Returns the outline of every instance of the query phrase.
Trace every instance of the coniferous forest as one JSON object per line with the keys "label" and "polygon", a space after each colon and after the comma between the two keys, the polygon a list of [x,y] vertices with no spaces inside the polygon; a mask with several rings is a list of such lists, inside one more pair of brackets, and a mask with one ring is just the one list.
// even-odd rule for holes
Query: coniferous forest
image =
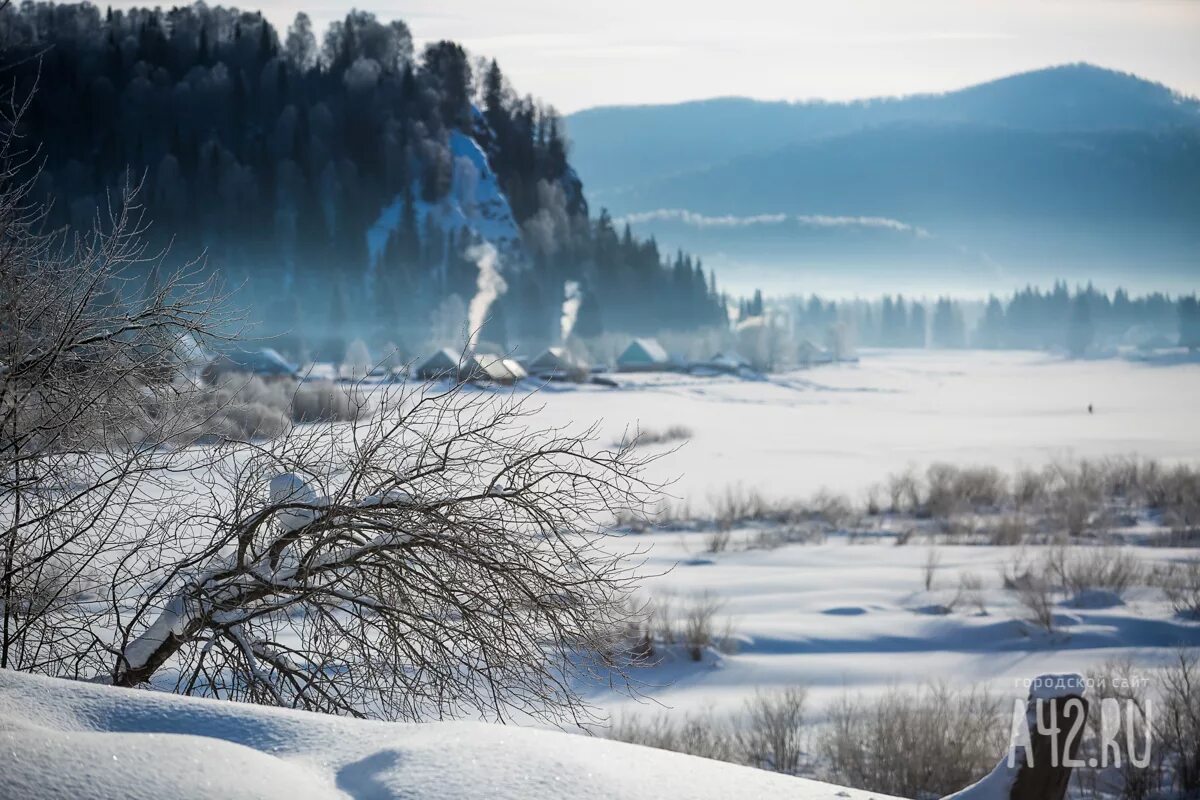
{"label": "coniferous forest", "polygon": [[[34,196],[53,199],[48,224],[86,228],[130,180],[138,185],[154,248],[170,247],[177,260],[202,254],[264,322],[258,330],[294,357],[340,357],[349,338],[412,346],[460,333],[480,274],[471,248],[489,229],[513,232],[498,255],[505,289],[492,304],[480,338],[503,348],[549,344],[558,340],[565,288],[580,293],[575,333],[684,331],[726,321],[713,276],[687,254],[661,254],[656,243],[615,228],[606,212],[591,216],[581,183],[570,166],[567,137],[557,113],[511,87],[495,61],[475,60],[454,42],[436,42],[417,54],[407,25],[354,10],[318,39],[307,16],[300,13],[286,32],[276,31],[260,14],[200,4],[170,9],[103,10],[88,4],[27,3],[0,11],[5,57],[18,99],[33,94],[22,120],[22,142],[40,172]],[[463,142],[487,155],[481,168],[463,156]],[[468,203],[484,206],[483,221],[460,212]]]}

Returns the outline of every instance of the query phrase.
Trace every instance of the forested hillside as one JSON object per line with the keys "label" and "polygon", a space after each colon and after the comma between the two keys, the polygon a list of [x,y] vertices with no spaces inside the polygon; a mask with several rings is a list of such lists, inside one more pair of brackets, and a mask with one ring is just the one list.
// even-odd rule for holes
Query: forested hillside
{"label": "forested hillside", "polygon": [[320,43],[303,13],[286,32],[278,32],[258,14],[201,5],[159,10],[102,11],[92,5],[25,4],[0,12],[0,42],[19,99],[36,90],[21,126],[25,147],[38,150],[38,195],[53,199],[49,223],[85,227],[128,180],[140,181],[154,245],[170,245],[181,258],[206,251],[209,265],[243,287],[241,301],[267,320],[263,333],[291,333],[284,345],[295,352],[323,349],[336,358],[346,338],[357,335],[412,345],[455,336],[466,323],[465,306],[476,292],[479,254],[470,247],[487,240],[498,248],[501,289],[482,337],[505,348],[520,342],[532,347],[558,339],[564,287],[575,281],[582,290],[576,333],[694,328],[724,318],[713,278],[687,255],[665,260],[655,244],[616,231],[605,213],[591,219],[581,183],[570,165],[564,131],[555,111],[515,92],[496,63],[473,59],[455,42],[436,42],[416,55],[407,25],[355,11],[331,26]]}

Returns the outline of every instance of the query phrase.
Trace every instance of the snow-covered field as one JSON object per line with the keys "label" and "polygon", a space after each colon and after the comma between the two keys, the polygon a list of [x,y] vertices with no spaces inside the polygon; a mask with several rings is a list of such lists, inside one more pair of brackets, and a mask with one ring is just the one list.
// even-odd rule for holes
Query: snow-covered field
{"label": "snow-covered field", "polygon": [[1119,359],[1072,361],[1041,353],[990,351],[864,351],[858,364],[831,365],[752,380],[671,375],[616,375],[622,389],[552,385],[540,390],[544,421],[559,424],[603,419],[605,436],[618,440],[627,424],[660,430],[678,424],[693,430],[691,441],[655,465],[661,478],[678,478],[671,494],[698,503],[731,484],[741,483],[778,498],[807,498],[823,487],[848,494],[857,502],[869,486],[913,464],[922,469],[934,460],[993,465],[1006,471],[1017,464],[1040,466],[1055,458],[1127,455],[1189,461],[1200,458],[1200,362],[1162,366]]}
{"label": "snow-covered field", "polygon": [[[795,544],[771,550],[735,550],[753,531],[734,530],[730,551],[712,554],[704,552],[704,533],[661,532],[636,537],[638,545],[651,546],[647,569],[670,572],[646,582],[647,596],[669,594],[678,609],[691,597],[705,592],[724,603],[717,627],[728,617],[738,645],[734,654],[707,653],[702,663],[693,663],[681,649],[666,652],[658,665],[639,673],[649,695],[673,712],[737,711],[756,690],[798,685],[808,688],[813,712],[846,693],[875,694],[893,687],[944,681],[958,687],[986,686],[1007,699],[1024,697],[1028,679],[1044,673],[1086,672],[1108,660],[1129,656],[1142,668],[1164,664],[1179,646],[1200,646],[1200,623],[1178,618],[1157,589],[1137,588],[1118,601],[1102,597],[1075,606],[1067,596],[1055,608],[1056,633],[1050,635],[1028,622],[1015,593],[1002,587],[1001,569],[1019,553],[1030,560],[1044,556],[1047,547],[937,546],[932,591],[923,588],[930,547],[922,542],[897,547],[894,539],[855,542],[836,535],[819,544]],[[960,602],[950,614],[940,607],[951,605],[964,573],[974,574],[983,583],[978,602]],[[1197,556],[1195,551],[1137,546],[1129,549],[1151,564]],[[599,693],[595,698],[618,715],[656,713],[658,708]]]}
{"label": "snow-covered field", "polygon": [[[628,425],[661,431],[675,424],[692,429],[690,440],[655,464],[659,478],[675,480],[671,493],[701,512],[711,497],[735,483],[778,499],[803,500],[824,489],[847,494],[855,504],[890,474],[940,461],[1014,469],[1063,459],[1129,456],[1195,463],[1200,454],[1200,363],[1163,366],[1117,359],[1073,361],[1035,352],[953,351],[866,351],[859,362],[751,379],[620,374],[621,390],[549,386],[541,392],[546,422],[565,423],[604,419],[604,436],[616,441]],[[740,643],[736,655],[711,656],[700,666],[673,655],[645,676],[655,700],[683,711],[737,706],[757,688],[803,683],[817,706],[842,694],[945,679],[956,684],[985,684],[1002,693],[1022,696],[1021,680],[1043,672],[1083,671],[1115,657],[1131,657],[1144,667],[1160,663],[1179,645],[1200,646],[1200,624],[1177,618],[1158,590],[1136,589],[1116,608],[1057,608],[1060,633],[1050,637],[1027,624],[1014,592],[1001,588],[1001,566],[1015,558],[1017,547],[939,546],[933,592],[924,592],[924,566],[930,550],[922,541],[898,548],[894,539],[862,542],[835,535],[822,543],[736,552],[753,531],[733,531],[731,552],[705,554],[705,533],[663,532],[636,537],[638,546],[651,545],[649,569],[670,572],[646,582],[646,595],[710,593],[722,603]],[[949,616],[929,612],[953,597],[964,572],[980,579],[985,612],[962,606]],[[1189,551],[1140,547],[1132,550],[1151,566],[1193,556]],[[622,713],[654,712],[619,700],[595,698]],[[1041,558],[1035,547],[1025,557]]]}
{"label": "snow-covered field", "polygon": [[[736,650],[709,650],[695,663],[678,647],[659,647],[658,664],[638,672],[642,703],[599,686],[587,687],[588,699],[615,716],[736,712],[757,689],[802,685],[809,690],[811,718],[844,693],[869,693],[933,681],[988,686],[1004,697],[1025,697],[1028,679],[1041,673],[1085,672],[1115,657],[1131,657],[1141,668],[1161,664],[1179,645],[1200,646],[1200,623],[1177,616],[1159,589],[1140,586],[1106,602],[1074,603],[1057,596],[1053,635],[1028,623],[1014,591],[1002,587],[1001,569],[1019,555],[1037,561],[1046,548],[937,544],[931,590],[924,588],[932,545],[918,537],[903,546],[892,536],[829,535],[822,541],[764,549],[745,547],[760,531],[738,527],[723,552],[708,553],[706,531],[676,530],[627,535],[625,545],[648,550],[644,596],[681,607],[703,592],[721,603],[717,628],[728,619]],[[545,406],[532,423],[576,427],[601,419],[603,443],[619,440],[628,428],[690,428],[690,439],[653,465],[657,477],[676,481],[670,492],[701,511],[710,496],[738,483],[773,498],[804,500],[823,488],[847,494],[856,503],[891,473],[940,461],[1010,468],[1064,458],[1127,455],[1195,463],[1200,448],[1200,364],[1157,366],[1117,360],[1072,362],[1032,353],[866,352],[859,363],[752,379],[659,375],[619,376],[621,389],[550,384],[532,400]],[[354,721],[75,684],[0,672],[0,750],[6,757],[0,796],[27,797],[514,797],[744,797],[865,798],[867,794],[693,758],[568,734],[465,722],[420,726]],[[1150,566],[1196,557],[1196,551],[1140,546],[1129,549]],[[981,586],[969,601],[958,595],[964,574]]]}

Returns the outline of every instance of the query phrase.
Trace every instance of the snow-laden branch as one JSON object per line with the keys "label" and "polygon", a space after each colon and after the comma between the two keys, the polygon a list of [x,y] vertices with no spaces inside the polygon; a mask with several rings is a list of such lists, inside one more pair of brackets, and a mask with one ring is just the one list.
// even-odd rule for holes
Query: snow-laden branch
{"label": "snow-laden branch", "polygon": [[580,678],[623,681],[623,621],[629,613],[638,564],[603,547],[611,512],[642,507],[654,489],[640,477],[645,458],[590,447],[592,432],[532,431],[521,424],[527,411],[516,401],[457,391],[432,397],[412,391],[384,401],[380,414],[343,429],[297,429],[280,441],[229,456],[225,506],[191,529],[196,553],[171,570],[124,629],[130,632],[112,672],[116,684],[133,685],[154,679],[169,664],[181,690],[343,713],[410,718],[470,711],[505,719],[514,711],[580,720],[588,714],[579,694]]}

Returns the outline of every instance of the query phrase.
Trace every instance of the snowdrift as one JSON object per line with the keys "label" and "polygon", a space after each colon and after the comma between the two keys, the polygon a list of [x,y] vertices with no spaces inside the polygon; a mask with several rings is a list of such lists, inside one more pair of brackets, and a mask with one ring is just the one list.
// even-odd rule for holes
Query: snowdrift
{"label": "snowdrift", "polygon": [[133,800],[171,798],[352,798],[356,800],[486,798],[490,800],[588,797],[621,799],[702,798],[784,798],[806,800],[866,800],[879,795],[668,752],[567,733],[470,722],[406,724],[365,721],[58,680],[0,670],[0,749],[6,762],[0,773],[0,798],[129,798]]}

